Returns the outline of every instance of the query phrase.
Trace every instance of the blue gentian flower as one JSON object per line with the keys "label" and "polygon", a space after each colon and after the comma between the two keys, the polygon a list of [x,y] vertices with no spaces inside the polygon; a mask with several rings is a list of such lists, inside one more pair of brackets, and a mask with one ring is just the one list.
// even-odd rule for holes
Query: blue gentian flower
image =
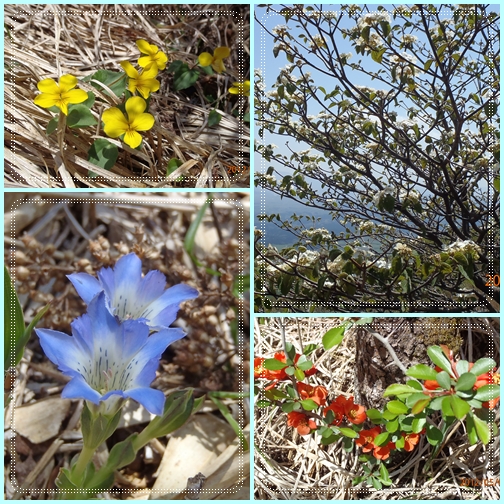
{"label": "blue gentian flower", "polygon": [[147,323],[151,329],[156,330],[167,328],[173,323],[176,318],[180,303],[198,296],[197,290],[185,284],[179,284],[165,290],[166,278],[159,270],[152,270],[142,277],[141,261],[133,252],[120,258],[114,268],[103,268],[97,273],[98,279],[86,273],[75,273],[67,276],[84,302],[88,305],[97,294],[104,291],[106,296],[107,306],[111,313],[121,320],[139,319]]}
{"label": "blue gentian flower", "polygon": [[62,398],[82,398],[101,407],[101,411],[107,414],[114,414],[127,398],[134,399],[145,407],[149,412],[159,415],[163,412],[165,397],[161,391],[150,388],[162,354],[168,345],[186,335],[181,329],[164,329],[149,336],[150,330],[148,325],[138,320],[127,320],[121,323],[110,312],[106,304],[105,293],[101,292],[90,301],[87,313],[71,322],[72,337],[56,330],[36,329],[42,348],[49,359],[65,374],[72,378],[62,391]]}

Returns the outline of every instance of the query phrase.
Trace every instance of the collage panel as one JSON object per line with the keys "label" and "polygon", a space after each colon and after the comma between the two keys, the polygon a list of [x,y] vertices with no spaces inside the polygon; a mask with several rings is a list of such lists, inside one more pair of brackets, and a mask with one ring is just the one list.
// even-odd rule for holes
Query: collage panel
{"label": "collage panel", "polygon": [[256,5],[254,12],[255,46],[254,59],[255,77],[255,311],[268,313],[403,312],[498,313],[500,288],[499,179],[499,11],[499,5],[408,5],[398,6],[324,4],[313,6]]}
{"label": "collage panel", "polygon": [[254,494],[256,500],[434,500],[498,500],[500,495],[499,407],[500,323],[498,318],[462,317],[368,317],[306,316],[272,317],[256,317],[254,325],[254,426]]}
{"label": "collage panel", "polygon": [[249,192],[203,193],[114,193],[5,193],[5,343],[6,394],[5,399],[5,499],[219,499],[248,500],[250,492],[249,329],[249,269],[250,201]]}
{"label": "collage panel", "polygon": [[58,5],[32,4],[9,4],[4,6],[5,38],[5,136],[6,140],[4,186],[18,188],[196,188],[250,187],[250,105],[250,4],[225,5],[205,4],[104,4],[96,5],[80,4]]}

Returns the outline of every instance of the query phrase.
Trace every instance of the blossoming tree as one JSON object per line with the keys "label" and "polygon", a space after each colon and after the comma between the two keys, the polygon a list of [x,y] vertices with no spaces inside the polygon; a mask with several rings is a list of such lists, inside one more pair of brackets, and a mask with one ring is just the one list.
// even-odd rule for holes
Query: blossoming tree
{"label": "blossoming tree", "polygon": [[[256,18],[267,64],[257,72],[255,110],[259,128],[256,150],[262,158],[254,183],[267,193],[261,199],[256,244],[256,305],[259,310],[354,310],[356,306],[372,310],[433,311],[458,310],[498,311],[499,254],[495,244],[498,239],[499,199],[498,36],[498,15],[487,6],[438,6],[383,8],[343,5],[337,10],[321,7],[256,9]],[[341,233],[318,227],[297,215],[289,216],[278,213],[277,197],[305,204],[305,215],[322,210],[345,229]],[[268,230],[273,224],[292,233],[294,245],[279,251],[272,245]],[[277,77],[270,74],[272,55],[282,68]],[[285,23],[273,28],[273,20]]]}

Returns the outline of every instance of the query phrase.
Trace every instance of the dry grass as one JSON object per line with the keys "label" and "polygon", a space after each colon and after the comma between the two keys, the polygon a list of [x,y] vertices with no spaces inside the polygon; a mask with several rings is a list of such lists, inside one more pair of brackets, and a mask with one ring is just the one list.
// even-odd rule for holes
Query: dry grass
{"label": "dry grass", "polygon": [[[359,450],[355,449],[349,453],[344,450],[340,441],[325,447],[319,444],[317,435],[299,436],[296,430],[287,426],[286,415],[278,408],[255,408],[255,499],[301,500],[306,499],[425,500],[438,499],[491,500],[499,498],[500,486],[487,486],[474,488],[461,486],[461,478],[471,478],[481,480],[499,478],[499,436],[495,437],[487,448],[482,445],[469,446],[462,425],[453,431],[440,453],[432,463],[431,471],[425,470],[427,460],[432,452],[432,448],[424,437],[412,453],[396,452],[388,468],[393,485],[378,491],[363,484],[356,487],[352,486],[352,479],[360,474]],[[340,394],[351,395],[353,390],[355,363],[355,340],[350,333],[336,351],[317,350],[312,359],[319,372],[309,379],[310,384],[325,386],[333,397]],[[299,353],[304,345],[312,343],[321,345],[321,339],[327,330],[338,325],[338,319],[324,318],[284,318],[286,340],[292,342]],[[277,318],[265,318],[261,326],[256,318],[254,355],[269,358],[283,349],[281,339],[281,326]],[[473,319],[472,323],[473,333],[483,332],[490,341],[494,337],[484,321]],[[499,363],[498,335],[496,341],[496,355],[492,357]],[[497,424],[500,417],[497,410]]]}
{"label": "dry grass", "polygon": [[[187,332],[187,337],[169,346],[164,354],[154,386],[167,394],[180,388],[195,387],[197,397],[209,391],[246,392],[249,370],[248,361],[249,301],[237,298],[230,289],[235,278],[249,270],[249,195],[245,193],[226,193],[215,197],[212,206],[208,208],[196,234],[194,252],[204,266],[219,271],[221,276],[213,276],[192,261],[184,249],[184,236],[209,193],[176,194],[107,193],[65,194],[60,192],[52,194],[5,194],[6,263],[10,267],[27,322],[46,303],[51,302],[51,307],[38,326],[70,333],[70,322],[87,310],[65,276],[78,270],[93,274],[103,266],[114,264],[119,257],[133,250],[142,258],[144,272],[157,268],[166,274],[168,285],[184,282],[198,288],[199,297],[182,305],[176,324]],[[31,492],[41,498],[49,496],[60,467],[67,467],[82,445],[79,422],[82,401],[68,401],[60,398],[61,391],[68,380],[43,354],[37,338],[33,335],[16,373],[12,375],[12,400],[5,413],[6,437],[6,498],[21,498]],[[211,401],[206,401],[203,413],[197,415],[196,424],[187,426],[187,436],[176,440],[178,453],[168,439],[155,440],[140,453],[135,461],[119,472],[114,489],[105,498],[119,499],[145,497],[153,487],[158,489],[157,495],[174,487],[165,485],[159,469],[165,453],[177,457],[181,450],[203,446],[208,459],[197,460],[179,479],[193,477],[200,469],[197,463],[216,461],[211,469],[203,470],[207,480],[205,490],[248,486],[248,453],[241,453],[236,444],[236,436]],[[132,401],[126,422],[97,456],[97,463],[103,463],[112,444],[141,429],[150,417]],[[245,399],[224,399],[242,428],[248,424],[248,404]],[[235,470],[232,477],[223,482],[224,468]],[[232,491],[216,492],[221,498],[232,497]],[[39,406],[38,415],[26,414]]]}
{"label": "dry grass", "polygon": [[[249,126],[240,119],[249,108],[248,98],[232,96],[227,91],[234,81],[249,80],[249,5],[241,5],[218,8],[214,5],[35,5],[23,6],[10,4],[5,6],[5,116],[5,187],[249,187]],[[172,82],[173,74],[163,71],[158,76],[162,88],[151,96],[150,110],[156,117],[156,126],[146,134],[140,151],[131,149],[117,140],[108,139],[100,127],[92,127],[68,130],[58,139],[57,131],[47,137],[45,130],[53,114],[32,102],[37,93],[37,82],[46,78],[58,79],[63,74],[70,73],[80,79],[100,69],[122,71],[119,62],[126,60],[134,63],[140,54],[134,42],[143,38],[168,52],[169,61],[182,60],[191,67],[197,64],[198,54],[222,45],[230,46],[231,56],[225,60],[226,74],[200,77],[192,89],[174,92]],[[87,151],[96,138],[105,138],[119,146],[120,156],[110,171],[99,168],[87,161]],[[97,100],[91,111],[98,121],[102,110],[120,103],[86,83],[78,83],[81,88],[95,93]],[[207,127],[208,115],[211,109],[218,109],[223,118],[217,126]],[[184,163],[167,177],[167,163],[173,157]],[[210,103],[206,96],[212,96],[215,101]]]}

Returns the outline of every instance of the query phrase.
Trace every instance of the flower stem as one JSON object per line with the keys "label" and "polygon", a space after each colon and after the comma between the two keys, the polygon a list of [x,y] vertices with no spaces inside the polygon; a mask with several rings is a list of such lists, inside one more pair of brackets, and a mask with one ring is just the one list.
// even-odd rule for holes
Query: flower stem
{"label": "flower stem", "polygon": [[84,485],[85,473],[88,463],[92,460],[95,450],[84,445],[82,450],[74,467],[72,471],[73,475],[77,476],[73,482],[76,484],[80,484],[83,489]]}

